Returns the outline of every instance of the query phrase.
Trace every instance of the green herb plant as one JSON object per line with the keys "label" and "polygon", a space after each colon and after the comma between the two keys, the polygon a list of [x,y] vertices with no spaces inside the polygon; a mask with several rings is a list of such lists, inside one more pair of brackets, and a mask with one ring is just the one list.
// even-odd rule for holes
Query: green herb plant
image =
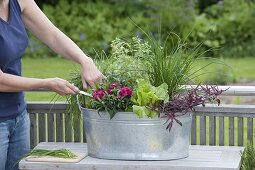
{"label": "green herb plant", "polygon": [[26,154],[19,160],[13,165],[12,169],[14,169],[15,166],[23,159],[29,156],[34,157],[43,157],[48,156],[60,158],[71,159],[77,158],[77,155],[76,155],[71,151],[70,150],[65,148],[55,149],[50,150],[48,149],[37,149],[35,148],[30,151],[30,152]]}
{"label": "green herb plant", "polygon": [[[117,80],[117,81],[121,82],[125,82],[126,85],[135,85],[137,79],[146,79],[148,80],[146,61],[142,60],[145,58],[149,57],[150,53],[151,55],[151,50],[149,44],[145,42],[143,44],[140,39],[136,37],[133,37],[129,40],[125,40],[118,38],[114,39],[111,43],[111,51],[109,55],[107,57],[105,54],[97,55],[97,57],[95,57],[99,59],[98,65],[100,69],[108,78]],[[106,60],[104,59],[107,58]]]}
{"label": "green herb plant", "polygon": [[165,82],[168,86],[169,97],[171,97],[180,91],[180,85],[188,84],[192,79],[196,76],[197,70],[192,72],[192,67],[196,59],[200,56],[198,52],[198,48],[193,49],[189,49],[186,43],[180,39],[176,34],[172,34],[168,36],[172,36],[178,40],[174,43],[172,48],[168,48],[166,45],[167,41],[171,40],[171,37],[167,37],[165,40],[157,39],[150,35],[146,34],[149,40],[149,45],[150,43],[152,53],[147,59],[148,62],[147,73],[149,75],[149,79],[152,85],[157,86]]}
{"label": "green herb plant", "polygon": [[252,143],[250,142],[248,142],[248,143],[244,150],[241,154],[242,154],[242,161],[241,170],[254,170],[255,168],[255,148],[254,148]]}
{"label": "green herb plant", "polygon": [[[168,35],[167,39],[157,38],[149,34],[144,31],[144,36],[148,41],[141,39],[137,37],[133,37],[131,42],[125,40],[117,39],[112,43],[112,55],[116,60],[118,64],[114,64],[107,69],[105,73],[109,73],[109,71],[120,71],[120,75],[124,69],[124,73],[128,74],[132,73],[131,76],[123,76],[129,79],[130,78],[134,80],[141,78],[148,80],[154,86],[158,86],[164,83],[168,85],[169,98],[174,95],[180,91],[180,85],[188,84],[191,81],[198,75],[198,71],[202,69],[203,67],[194,70],[194,64],[197,59],[201,58],[202,53],[199,53],[199,46],[195,48],[189,48],[185,41],[181,40],[179,36],[173,33]],[[170,48],[166,45],[167,41],[172,41],[172,47]],[[126,57],[128,60],[134,62],[130,66],[128,62],[124,62]],[[123,63],[119,62],[123,60]]]}
{"label": "green herb plant", "polygon": [[53,157],[64,158],[68,159],[66,158],[75,158],[78,156],[74,154],[74,153],[67,149],[63,148],[59,149],[55,149],[51,150],[47,149],[36,149],[30,150],[32,151],[25,156],[40,157],[49,156]]}

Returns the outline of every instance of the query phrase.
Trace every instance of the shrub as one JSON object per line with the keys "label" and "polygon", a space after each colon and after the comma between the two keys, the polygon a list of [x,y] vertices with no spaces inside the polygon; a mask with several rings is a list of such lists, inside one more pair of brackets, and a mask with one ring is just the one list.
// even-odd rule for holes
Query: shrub
{"label": "shrub", "polygon": [[[107,52],[110,46],[109,45],[110,41],[116,37],[117,34],[120,37],[128,35],[136,29],[136,26],[130,21],[129,17],[133,19],[138,24],[144,25],[148,25],[148,20],[144,14],[144,10],[140,10],[141,6],[133,4],[133,5],[126,2],[122,5],[120,1],[112,1],[112,3],[102,1],[94,2],[90,1],[84,2],[71,1],[65,0],[61,0],[54,6],[46,4],[42,7],[44,12],[55,25],[72,39],[83,51],[92,56],[93,56],[94,52],[94,48],[99,51],[103,50]],[[36,39],[32,38],[31,41],[31,45],[27,52],[28,52],[27,56],[30,55],[34,56],[37,55],[42,55],[42,53],[48,53],[52,54],[49,49],[43,47]],[[33,54],[30,53],[31,50]]]}
{"label": "shrub", "polygon": [[231,57],[236,56],[244,56],[250,53],[247,51],[252,51],[252,49],[255,49],[253,44],[255,36],[255,30],[253,29],[255,22],[254,18],[255,14],[255,3],[246,1],[247,0],[229,1],[225,0],[218,3],[206,9],[204,13],[196,17],[195,22],[195,26],[189,40],[195,45],[199,42],[204,42],[204,48],[208,49],[215,48],[221,48],[221,50],[213,52],[215,56],[227,56]]}
{"label": "shrub", "polygon": [[167,37],[170,32],[170,31],[174,32],[179,35],[182,39],[185,39],[190,33],[193,27],[194,20],[197,13],[196,8],[195,9],[196,4],[194,0],[170,0],[172,1],[160,0],[156,1],[152,0],[148,0],[147,5],[150,10],[149,9],[150,14],[148,14],[151,18],[152,26],[151,24],[150,30],[156,34],[159,27],[160,27],[160,31],[159,34],[163,37]]}
{"label": "shrub", "polygon": [[[255,45],[255,29],[253,29],[255,22],[254,18],[255,14],[255,5],[254,0],[237,0],[233,1],[223,0],[212,0],[208,1],[202,0],[170,0],[172,1],[160,0],[156,1],[152,0],[141,0],[137,1],[129,0],[110,0],[106,1],[102,0],[48,0],[44,2],[39,1],[45,14],[49,17],[52,22],[80,46],[84,52],[94,57],[96,51],[104,50],[107,54],[110,50],[110,41],[116,37],[129,37],[131,33],[135,33],[138,37],[143,38],[141,33],[130,19],[131,18],[137,25],[141,26],[158,38],[168,36],[170,32],[176,32],[182,39],[187,40],[190,47],[195,47],[203,43],[201,51],[210,50],[206,55],[210,56],[235,57],[254,56]],[[56,56],[54,53],[32,36],[31,35],[30,45],[25,56],[35,57]],[[166,45],[171,48],[179,39],[171,39],[176,42],[168,41]],[[221,50],[212,50],[216,48]]]}

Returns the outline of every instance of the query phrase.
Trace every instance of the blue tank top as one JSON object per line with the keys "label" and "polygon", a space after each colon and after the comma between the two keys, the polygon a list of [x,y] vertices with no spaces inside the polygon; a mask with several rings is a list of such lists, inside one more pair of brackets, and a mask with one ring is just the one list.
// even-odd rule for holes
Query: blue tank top
{"label": "blue tank top", "polygon": [[[21,76],[21,58],[28,44],[28,38],[23,21],[21,15],[21,10],[19,4],[17,0],[9,0],[9,17],[7,22],[0,17],[0,69],[5,73]],[[26,109],[26,105],[23,92],[0,92],[0,121],[5,119],[9,119],[14,118],[20,114]]]}

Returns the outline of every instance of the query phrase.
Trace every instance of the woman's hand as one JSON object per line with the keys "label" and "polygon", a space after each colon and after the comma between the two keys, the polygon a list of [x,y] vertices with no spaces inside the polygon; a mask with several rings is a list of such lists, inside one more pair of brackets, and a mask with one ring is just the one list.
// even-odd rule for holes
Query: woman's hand
{"label": "woman's hand", "polygon": [[79,91],[79,89],[77,87],[65,80],[60,78],[48,78],[50,79],[45,79],[45,87],[54,91],[59,94],[63,96],[68,95],[74,95],[78,93]]}
{"label": "woman's hand", "polygon": [[107,78],[98,70],[98,69],[93,61],[90,57],[87,57],[83,60],[85,61],[81,63],[82,68],[81,72],[82,70],[81,74],[83,86],[84,89],[87,89],[88,86],[92,86],[90,87],[95,88],[95,85],[98,83],[103,82],[101,81]]}
{"label": "woman's hand", "polygon": [[74,95],[78,93],[79,89],[75,86],[71,84],[67,81],[63,79],[57,78],[40,79],[32,78],[28,78],[14,75],[2,72],[0,68],[0,92],[17,92],[26,90],[39,89],[49,89],[54,91],[61,95]]}

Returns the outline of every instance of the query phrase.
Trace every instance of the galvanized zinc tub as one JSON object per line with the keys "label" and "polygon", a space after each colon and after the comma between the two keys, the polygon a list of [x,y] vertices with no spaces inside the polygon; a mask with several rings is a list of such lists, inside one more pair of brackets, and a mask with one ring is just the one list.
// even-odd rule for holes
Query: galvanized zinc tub
{"label": "galvanized zinc tub", "polygon": [[189,144],[189,140],[192,118],[190,113],[188,113],[183,116],[177,117],[182,123],[182,127],[174,121],[171,131],[166,130],[166,118],[144,118],[140,119],[133,112],[119,112],[110,120],[109,114],[105,112],[98,113],[96,110],[81,108],[83,113],[84,119],[86,138],[88,149],[88,155],[97,158],[127,160],[165,160],[178,159],[188,157]]}

